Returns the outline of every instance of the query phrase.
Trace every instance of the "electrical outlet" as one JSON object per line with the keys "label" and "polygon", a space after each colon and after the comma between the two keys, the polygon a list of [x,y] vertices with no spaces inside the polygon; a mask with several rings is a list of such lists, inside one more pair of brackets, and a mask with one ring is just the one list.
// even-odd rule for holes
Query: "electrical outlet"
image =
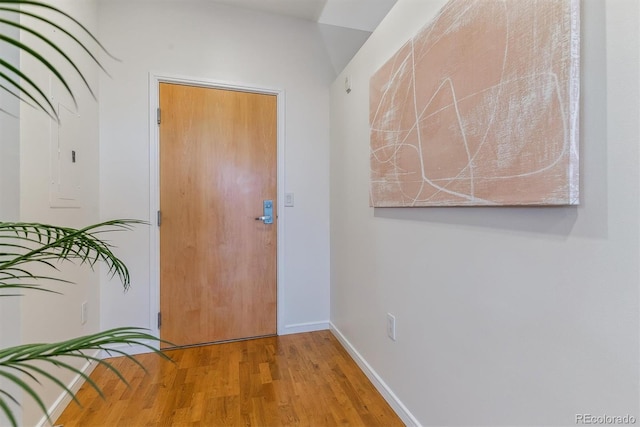
{"label": "electrical outlet", "polygon": [[88,304],[87,301],[84,301],[81,305],[81,324],[84,325],[87,321],[87,308]]}
{"label": "electrical outlet", "polygon": [[390,313],[387,313],[387,334],[390,339],[394,341],[396,341],[396,320],[395,316]]}

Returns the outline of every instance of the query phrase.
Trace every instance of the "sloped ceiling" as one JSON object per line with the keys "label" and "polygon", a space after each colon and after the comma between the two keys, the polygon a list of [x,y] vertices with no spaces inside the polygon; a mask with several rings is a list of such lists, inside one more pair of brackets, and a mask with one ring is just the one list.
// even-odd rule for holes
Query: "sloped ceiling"
{"label": "sloped ceiling", "polygon": [[375,29],[397,0],[210,0],[215,2],[237,7],[251,9],[271,13],[288,16],[320,23],[371,32]]}
{"label": "sloped ceiling", "polygon": [[330,59],[336,73],[340,73],[397,1],[398,0],[210,0],[214,2],[236,7],[261,11],[310,21],[317,22]]}
{"label": "sloped ceiling", "polygon": [[216,3],[220,3],[236,7],[255,10],[287,16],[317,22],[328,0],[210,0]]}
{"label": "sloped ceiling", "polygon": [[379,24],[395,4],[397,0],[327,0],[323,10],[317,21],[320,23],[354,29],[362,31],[372,32]]}

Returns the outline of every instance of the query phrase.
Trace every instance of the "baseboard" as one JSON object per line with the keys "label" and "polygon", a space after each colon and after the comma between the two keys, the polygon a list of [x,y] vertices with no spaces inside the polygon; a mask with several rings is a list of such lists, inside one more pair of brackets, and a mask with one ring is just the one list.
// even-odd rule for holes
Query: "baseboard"
{"label": "baseboard", "polygon": [[[329,329],[340,342],[376,388],[407,426],[422,427],[419,422],[389,387],[332,322],[312,322],[290,325],[286,325],[280,334],[284,335],[325,330]],[[50,408],[49,412],[51,419],[55,421],[73,399],[64,391]],[[142,345],[123,345],[113,348],[131,355],[149,353],[149,349]],[[80,375],[76,375],[67,387],[75,394],[85,381]],[[83,373],[89,375],[98,363],[92,361],[85,364],[81,369]],[[93,356],[104,358],[120,356],[115,352],[110,353],[97,351]],[[45,427],[49,422],[44,415],[37,424],[37,427]]]}
{"label": "baseboard", "polygon": [[[152,351],[143,345],[124,345],[112,346],[115,351],[99,350],[90,356],[102,359],[107,359],[113,357],[119,357],[123,355],[122,352],[128,355],[134,355],[148,353]],[[54,421],[61,415],[64,410],[72,401],[72,397],[67,393],[63,391],[60,395],[49,409],[50,419]],[[77,374],[67,386],[75,395],[86,380],[81,376]],[[89,361],[80,369],[85,375],[90,375],[97,365],[97,361]],[[44,415],[36,425],[38,427],[43,427],[49,425],[48,418]],[[150,342],[148,344],[152,346],[155,344],[157,347],[157,342]]]}
{"label": "baseboard", "polygon": [[[110,351],[104,350],[101,354],[101,359],[106,359],[114,357],[118,357],[122,356],[126,354],[131,356],[141,354],[151,353],[153,351],[144,345],[136,344],[137,345],[121,344],[121,345],[113,346],[109,347],[115,351]],[[140,341],[145,343],[153,348],[157,349],[159,348],[158,341],[144,340]]]}
{"label": "baseboard", "polygon": [[331,325],[329,321],[322,321],[320,322],[311,322],[295,324],[287,325],[284,326],[283,330],[279,330],[279,335],[287,335],[291,334],[311,332],[330,329],[330,325]]}
{"label": "baseboard", "polygon": [[421,427],[420,423],[404,404],[400,400],[390,388],[355,348],[346,338],[334,324],[330,322],[330,330],[336,337],[359,366],[375,387],[407,426]]}
{"label": "baseboard", "polygon": [[[64,410],[72,401],[72,397],[63,390],[60,395],[48,410],[51,420],[54,421],[61,415]],[[80,388],[85,382],[84,378],[80,375],[76,375],[67,386],[72,391],[74,395],[78,392]],[[95,361],[87,361],[84,366],[80,370],[86,375],[90,375],[97,365],[99,363]],[[42,427],[50,425],[47,417],[43,415],[39,422],[35,425],[38,427]],[[96,350],[94,354],[90,354],[91,357],[99,357],[100,353],[100,350]]]}

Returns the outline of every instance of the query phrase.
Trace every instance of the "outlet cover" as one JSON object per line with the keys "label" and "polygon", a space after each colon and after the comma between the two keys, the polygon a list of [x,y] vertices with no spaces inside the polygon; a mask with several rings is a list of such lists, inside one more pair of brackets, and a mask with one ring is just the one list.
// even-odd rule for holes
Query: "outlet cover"
{"label": "outlet cover", "polygon": [[387,313],[387,334],[390,339],[394,341],[396,341],[396,320],[395,316],[390,313]]}
{"label": "outlet cover", "polygon": [[82,303],[81,308],[81,323],[82,325],[86,324],[87,320],[87,315],[88,315],[87,311],[87,307],[88,303],[86,301]]}

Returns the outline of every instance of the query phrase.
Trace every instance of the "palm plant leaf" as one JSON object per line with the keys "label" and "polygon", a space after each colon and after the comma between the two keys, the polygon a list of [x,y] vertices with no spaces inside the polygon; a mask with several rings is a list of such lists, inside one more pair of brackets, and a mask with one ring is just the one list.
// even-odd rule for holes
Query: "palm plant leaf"
{"label": "palm plant leaf", "polygon": [[[125,379],[120,373],[109,361],[86,354],[86,351],[99,350],[124,355],[143,369],[145,368],[133,357],[120,350],[113,349],[113,345],[140,345],[154,351],[167,360],[171,359],[148,344],[149,341],[157,341],[157,338],[138,328],[117,328],[90,335],[72,339],[52,344],[28,344],[0,350],[0,376],[13,383],[33,399],[44,413],[47,414],[46,406],[34,387],[20,376],[24,375],[39,384],[44,379],[51,381],[69,395],[79,404],[72,390],[49,371],[44,368],[47,364],[53,367],[68,371],[81,377],[102,396],[102,390],[81,370],[61,360],[65,358],[78,358],[95,362],[116,373],[121,380],[128,384]],[[14,426],[18,424],[10,407],[10,403],[14,398],[3,391],[0,395],[0,408]]]}
{"label": "palm plant leaf", "polygon": [[102,233],[118,230],[129,229],[132,225],[144,223],[137,220],[111,220],[79,229],[35,223],[22,223],[0,222],[0,289],[42,289],[37,282],[44,279],[63,282],[64,280],[51,276],[35,274],[24,268],[26,264],[37,263],[54,270],[58,269],[56,263],[60,261],[78,261],[82,264],[87,264],[93,268],[98,261],[105,263],[111,276],[118,276],[126,291],[130,284],[130,276],[126,266],[112,251],[112,246],[106,241],[100,238]]}
{"label": "palm plant leaf", "polygon": [[[14,78],[4,72],[0,72],[0,77],[7,81],[10,85],[15,87],[18,91],[23,94],[34,103],[39,108],[45,112],[54,119],[58,119],[57,111],[42,89],[25,74],[8,62],[0,58],[0,70],[3,68],[13,73],[18,78]],[[3,88],[13,95],[17,95],[15,92],[7,88],[3,84]],[[29,85],[21,85],[20,79],[22,79]],[[40,102],[38,98],[43,99],[46,104],[46,107]],[[32,87],[36,93],[34,94],[27,88]]]}
{"label": "palm plant leaf", "polygon": [[[93,45],[111,57],[113,57],[89,30],[75,18],[58,8],[43,2],[24,0],[0,0],[0,12],[9,13],[22,17],[27,17],[43,24],[45,28],[50,28],[57,31],[77,46],[97,65],[103,70],[105,69],[87,43],[83,42],[80,38],[85,38]],[[95,95],[86,78],[69,55],[57,44],[41,33],[18,22],[7,19],[1,19],[0,23],[25,31],[51,48],[53,57],[46,56],[33,47],[16,38],[0,33],[0,41],[13,46],[32,57],[39,63],[51,72],[62,85],[70,96],[74,104],[77,105],[76,97],[69,84],[62,74],[54,64],[54,59],[59,58],[71,66],[95,99]],[[47,96],[45,88],[35,82],[31,79],[16,66],[0,58],[0,89],[4,90],[22,100],[29,100],[28,104],[42,110],[55,120],[59,120],[58,112]],[[61,19],[67,24],[74,27],[78,32],[79,36],[75,35],[49,16]]]}
{"label": "palm plant leaf", "polygon": [[[113,220],[78,229],[37,223],[0,222],[0,296],[13,296],[9,292],[35,289],[40,291],[55,292],[42,285],[50,281],[70,283],[55,276],[62,260],[89,265],[92,269],[98,262],[105,263],[112,277],[117,275],[126,291],[131,285],[128,267],[112,252],[113,246],[102,238],[105,232],[129,229],[143,221],[131,220]],[[71,362],[78,359],[99,364],[114,372],[123,382],[128,382],[112,364],[91,352],[103,351],[110,355],[124,355],[144,369],[138,361],[116,346],[138,345],[171,360],[150,344],[162,341],[140,328],[119,328],[50,344],[27,344],[0,350],[0,378],[14,385],[23,393],[32,398],[43,413],[49,417],[45,403],[39,395],[36,385],[45,381],[52,383],[78,402],[71,389],[56,375],[62,372],[72,373],[84,380],[102,396],[102,392],[86,373]],[[74,72],[95,99],[94,93],[87,79],[76,63],[74,56],[60,46],[79,48],[79,52],[105,72],[104,67],[97,58],[97,50],[114,58],[87,28],[70,15],[54,6],[35,0],[0,0],[0,42],[33,59],[59,81],[76,106],[76,98],[69,83],[55,64],[61,64]],[[48,114],[52,119],[59,121],[58,113],[48,94],[48,88],[34,80],[16,64],[0,57],[0,89],[23,102]],[[20,403],[9,390],[0,389],[0,411],[12,426],[20,425],[12,409]],[[2,31],[6,28],[13,28],[31,37],[16,37]],[[55,40],[45,36],[50,32],[59,33]],[[31,28],[31,23],[37,24],[38,30]],[[32,266],[40,267],[34,273]]]}

